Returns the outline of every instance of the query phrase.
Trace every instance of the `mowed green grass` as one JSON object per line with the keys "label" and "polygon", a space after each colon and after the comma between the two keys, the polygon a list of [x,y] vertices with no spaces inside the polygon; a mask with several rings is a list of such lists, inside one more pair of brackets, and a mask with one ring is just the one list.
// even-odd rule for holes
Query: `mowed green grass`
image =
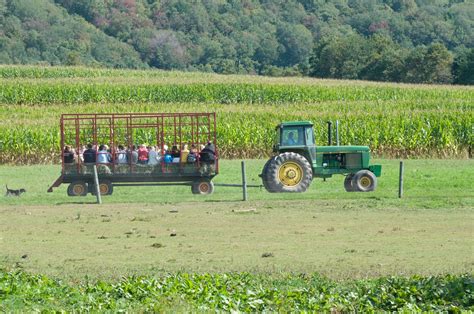
{"label": "mowed green grass", "polygon": [[[114,278],[134,274],[158,274],[170,272],[219,272],[247,271],[277,275],[282,273],[317,272],[335,279],[417,274],[464,273],[473,271],[474,191],[471,179],[474,175],[474,162],[470,160],[406,160],[405,195],[403,199],[397,199],[398,160],[375,160],[384,166],[377,191],[372,193],[346,193],[343,189],[343,176],[334,177],[326,181],[315,180],[306,194],[271,194],[257,188],[249,189],[249,202],[241,202],[242,193],[239,188],[217,187],[212,196],[193,196],[189,187],[117,187],[113,196],[103,198],[104,205],[97,205],[93,196],[71,198],[66,196],[66,185],[48,194],[46,190],[60,172],[57,165],[44,166],[0,167],[1,183],[13,188],[25,187],[28,192],[20,197],[0,197],[0,223],[1,265],[9,269],[19,267],[31,272],[73,279],[94,278]],[[235,183],[240,182],[240,162],[223,160],[220,173],[214,182]],[[248,183],[259,184],[258,175],[265,160],[247,160]],[[265,252],[272,256],[262,257]]]}

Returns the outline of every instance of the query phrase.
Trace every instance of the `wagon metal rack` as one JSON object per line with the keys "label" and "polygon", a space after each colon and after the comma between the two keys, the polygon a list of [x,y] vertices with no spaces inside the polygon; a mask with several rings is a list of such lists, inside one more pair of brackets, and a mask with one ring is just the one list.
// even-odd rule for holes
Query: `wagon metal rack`
{"label": "wagon metal rack", "polygon": [[[62,114],[60,120],[61,142],[61,175],[48,190],[48,193],[63,183],[70,183],[67,194],[73,196],[85,195],[89,192],[93,193],[93,163],[86,163],[79,156],[84,150],[86,144],[91,144],[97,148],[105,144],[110,147],[107,153],[111,160],[107,163],[95,163],[99,171],[100,187],[101,194],[111,194],[113,190],[113,185],[159,185],[164,184],[191,185],[193,194],[210,194],[213,190],[212,178],[219,173],[218,152],[216,138],[216,113],[136,113],[114,114]],[[143,165],[132,162],[131,151],[139,144],[145,144],[151,146],[155,146],[162,157],[166,152],[166,147],[177,146],[180,150],[186,143],[190,148],[194,146],[198,148],[212,141],[214,146],[215,162],[203,162],[198,159],[196,162],[184,162],[166,163],[162,161],[155,165]],[[73,163],[65,163],[64,147],[67,145],[74,147],[77,157]],[[119,145],[126,147],[128,154],[128,164],[119,164],[117,158]],[[101,153],[97,150],[96,161]]]}

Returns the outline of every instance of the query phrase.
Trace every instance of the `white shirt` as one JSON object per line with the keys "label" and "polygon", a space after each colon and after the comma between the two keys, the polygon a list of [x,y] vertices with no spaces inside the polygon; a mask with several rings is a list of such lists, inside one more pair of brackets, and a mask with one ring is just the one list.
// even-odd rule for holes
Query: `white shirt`
{"label": "white shirt", "polygon": [[150,165],[154,165],[158,164],[158,156],[156,151],[154,150],[150,150],[148,154],[148,164]]}

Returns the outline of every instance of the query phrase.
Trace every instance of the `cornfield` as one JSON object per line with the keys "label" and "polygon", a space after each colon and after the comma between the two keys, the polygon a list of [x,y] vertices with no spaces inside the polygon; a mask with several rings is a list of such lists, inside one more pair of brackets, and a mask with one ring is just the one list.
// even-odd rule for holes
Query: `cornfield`
{"label": "cornfield", "polygon": [[0,162],[23,163],[39,163],[57,161],[60,149],[59,118],[62,113],[87,112],[109,113],[114,112],[175,112],[216,111],[218,119],[218,145],[222,158],[256,158],[268,156],[271,152],[276,125],[282,121],[295,120],[311,120],[315,126],[315,134],[318,145],[325,145],[327,139],[326,120],[340,120],[341,144],[368,145],[376,155],[388,157],[461,157],[470,156],[474,140],[474,88],[468,87],[409,85],[293,78],[263,78],[251,76],[226,76],[203,73],[194,73],[76,68],[55,68],[11,66],[0,66]]}

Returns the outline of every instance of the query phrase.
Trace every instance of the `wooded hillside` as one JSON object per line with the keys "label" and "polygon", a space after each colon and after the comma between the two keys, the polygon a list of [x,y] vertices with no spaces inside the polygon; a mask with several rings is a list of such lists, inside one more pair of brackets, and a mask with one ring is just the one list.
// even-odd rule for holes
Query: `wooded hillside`
{"label": "wooded hillside", "polygon": [[55,65],[85,65],[114,67],[175,69],[209,71],[220,73],[246,73],[268,75],[305,75],[319,77],[405,82],[474,84],[474,2],[458,0],[291,0],[200,0],[194,1],[178,0],[0,0],[0,63],[43,63]]}

